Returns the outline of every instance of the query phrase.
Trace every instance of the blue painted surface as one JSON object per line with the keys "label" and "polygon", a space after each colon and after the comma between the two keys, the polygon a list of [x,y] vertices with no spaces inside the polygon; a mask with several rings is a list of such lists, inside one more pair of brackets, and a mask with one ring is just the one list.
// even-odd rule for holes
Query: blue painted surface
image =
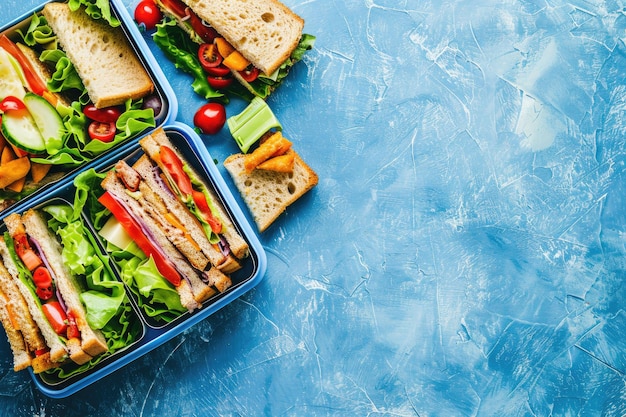
{"label": "blue painted surface", "polygon": [[[298,151],[320,176],[319,186],[297,203],[260,238],[269,258],[265,280],[248,294],[142,358],[65,400],[49,399],[35,390],[28,374],[11,372],[6,352],[1,360],[0,414],[32,416],[252,416],[266,415],[490,416],[626,416],[625,220],[626,34],[625,5],[618,1],[531,1],[285,0],[306,22],[305,30],[317,36],[316,47],[269,102]],[[188,124],[202,101],[193,96],[188,80],[154,50],[179,98],[179,120]],[[237,150],[226,131],[204,142],[218,162]],[[2,20],[7,22],[38,5],[33,0],[4,0]],[[228,107],[232,115],[242,108],[236,101]],[[123,0],[130,11],[137,1]]]}

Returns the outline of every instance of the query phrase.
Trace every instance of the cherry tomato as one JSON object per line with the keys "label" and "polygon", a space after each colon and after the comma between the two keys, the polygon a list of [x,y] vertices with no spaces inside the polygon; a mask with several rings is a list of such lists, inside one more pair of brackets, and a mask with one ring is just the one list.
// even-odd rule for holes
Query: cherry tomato
{"label": "cherry tomato", "polygon": [[189,21],[195,33],[205,42],[212,44],[214,40],[218,35],[217,31],[212,27],[204,22],[200,17],[188,8],[185,13],[189,16]]}
{"label": "cherry tomato", "polygon": [[162,13],[153,0],[141,0],[135,9],[134,14],[135,21],[139,24],[144,25],[147,30],[151,30],[155,28],[156,24],[160,22],[163,17]]}
{"label": "cherry tomato", "polygon": [[116,122],[122,113],[121,109],[115,106],[98,109],[92,104],[83,107],[83,113],[90,119],[99,122],[103,123],[107,123]]}
{"label": "cherry tomato", "polygon": [[232,77],[207,76],[207,80],[208,82],[211,87],[217,90],[225,89],[226,88],[232,83],[233,79]]}
{"label": "cherry tomato", "polygon": [[99,121],[94,121],[89,124],[88,131],[89,135],[92,140],[98,140],[104,142],[110,142],[114,139],[116,132],[116,127],[114,122],[107,123],[97,122]]}
{"label": "cherry tomato", "polygon": [[60,304],[58,301],[50,301],[42,305],[42,309],[48,321],[51,325],[54,331],[58,334],[64,336],[66,335],[67,327],[67,317]]}
{"label": "cherry tomato", "polygon": [[222,128],[226,121],[226,112],[224,106],[219,103],[207,103],[200,107],[194,115],[194,125],[198,127],[204,134],[217,134]]}
{"label": "cherry tomato", "polygon": [[198,57],[201,65],[205,70],[219,66],[223,62],[223,57],[219,53],[215,44],[211,43],[205,43],[201,44],[198,50]]}
{"label": "cherry tomato", "polygon": [[0,111],[5,112],[14,112],[18,111],[23,112],[27,112],[27,109],[23,101],[18,98],[14,96],[6,96],[0,103]]}
{"label": "cherry tomato", "polygon": [[36,287],[36,293],[38,297],[42,300],[48,300],[53,297],[52,279],[49,270],[44,266],[38,266],[33,272],[33,281]]}
{"label": "cherry tomato", "polygon": [[259,74],[259,69],[251,65],[243,71],[239,71],[240,76],[247,82],[251,82],[257,79],[257,78]]}
{"label": "cherry tomato", "polygon": [[209,75],[219,77],[225,77],[231,74],[231,70],[222,64],[219,65],[214,67],[209,67],[205,68],[205,70]]}

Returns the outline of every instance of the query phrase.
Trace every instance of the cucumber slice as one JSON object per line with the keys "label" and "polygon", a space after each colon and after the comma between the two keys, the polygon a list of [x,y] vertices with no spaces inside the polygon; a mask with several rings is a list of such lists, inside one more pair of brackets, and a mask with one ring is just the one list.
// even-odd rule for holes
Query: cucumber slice
{"label": "cucumber slice", "polygon": [[33,93],[26,93],[23,101],[29,112],[32,116],[35,123],[43,139],[46,151],[50,154],[55,154],[61,147],[65,130],[61,116],[53,106],[45,98]]}
{"label": "cucumber slice", "polygon": [[2,123],[1,128],[3,134],[8,141],[15,146],[29,153],[36,154],[44,153],[46,149],[43,138],[34,120],[27,111],[10,111],[4,113],[2,117]]}

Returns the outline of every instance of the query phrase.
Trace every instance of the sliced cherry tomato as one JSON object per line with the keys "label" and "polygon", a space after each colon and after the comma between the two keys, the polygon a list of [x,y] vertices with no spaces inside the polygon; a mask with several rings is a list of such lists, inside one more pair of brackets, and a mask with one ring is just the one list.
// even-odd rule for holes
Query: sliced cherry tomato
{"label": "sliced cherry tomato", "polygon": [[196,34],[205,42],[212,44],[214,40],[218,35],[217,31],[212,27],[205,22],[195,13],[189,8],[186,11],[186,13],[189,18],[189,22],[193,29]]}
{"label": "sliced cherry tomato", "polygon": [[210,226],[212,231],[217,234],[221,233],[222,229],[222,225],[220,221],[214,216],[209,207],[205,195],[200,191],[193,190],[193,199],[196,206],[202,213],[204,218]]}
{"label": "sliced cherry tomato", "polygon": [[22,112],[26,113],[27,109],[25,105],[22,100],[14,96],[6,96],[0,103],[0,109],[3,113],[8,112]]}
{"label": "sliced cherry tomato", "polygon": [[108,209],[109,209],[125,230],[134,240],[142,251],[148,256],[152,257],[159,271],[169,282],[175,286],[179,286],[182,278],[175,268],[167,258],[144,234],[140,226],[136,221],[126,210],[109,192],[106,192],[97,200]]}
{"label": "sliced cherry tomato", "polygon": [[110,142],[114,139],[116,132],[116,127],[114,122],[106,123],[96,121],[90,123],[88,128],[88,132],[91,139],[100,141],[105,142]]}
{"label": "sliced cherry tomato", "polygon": [[68,339],[76,338],[80,338],[80,332],[77,325],[76,320],[73,313],[68,311],[67,316],[67,330],[66,334]]}
{"label": "sliced cherry tomato", "polygon": [[4,48],[9,53],[18,61],[26,78],[29,88],[29,90],[39,95],[43,95],[47,90],[46,84],[31,65],[29,60],[19,48],[5,35],[0,36],[0,47]]}
{"label": "sliced cherry tomato", "polygon": [[224,89],[231,85],[233,81],[233,78],[228,76],[224,77],[214,76],[209,76],[208,75],[207,80],[209,84],[213,89],[220,90]]}
{"label": "sliced cherry tomato", "polygon": [[221,77],[226,77],[230,75],[231,75],[231,70],[222,64],[214,67],[209,67],[205,68],[205,70],[210,76]]}
{"label": "sliced cherry tomato", "polygon": [[201,65],[205,70],[219,66],[223,62],[223,57],[218,53],[217,46],[213,43],[205,43],[201,44],[198,50],[198,57]]}
{"label": "sliced cherry tomato", "polygon": [[53,329],[57,334],[62,336],[66,336],[67,326],[67,317],[61,305],[58,301],[50,301],[42,305],[42,309],[48,321],[51,325]]}
{"label": "sliced cherry tomato", "polygon": [[143,25],[147,30],[151,30],[155,28],[156,24],[160,22],[163,17],[163,15],[161,11],[155,3],[154,0],[141,0],[136,7],[134,11],[134,16],[135,20],[139,25]]}
{"label": "sliced cherry tomato", "polygon": [[257,79],[259,74],[259,69],[251,65],[243,71],[239,71],[240,76],[247,82],[251,82]]}
{"label": "sliced cherry tomato", "polygon": [[92,120],[103,123],[107,123],[116,122],[119,118],[123,111],[118,107],[115,106],[103,108],[97,108],[92,104],[83,107],[83,112],[85,116]]}
{"label": "sliced cherry tomato", "polygon": [[226,112],[224,106],[219,103],[212,102],[202,105],[196,112],[193,120],[195,125],[205,134],[217,134],[222,128],[226,121]]}
{"label": "sliced cherry tomato", "polygon": [[161,3],[166,9],[180,18],[184,18],[186,15],[186,10],[188,6],[180,0],[161,0]]}
{"label": "sliced cherry tomato", "polygon": [[52,277],[48,269],[44,266],[38,266],[33,272],[33,281],[36,287],[36,293],[38,297],[42,300],[48,300],[53,297]]}

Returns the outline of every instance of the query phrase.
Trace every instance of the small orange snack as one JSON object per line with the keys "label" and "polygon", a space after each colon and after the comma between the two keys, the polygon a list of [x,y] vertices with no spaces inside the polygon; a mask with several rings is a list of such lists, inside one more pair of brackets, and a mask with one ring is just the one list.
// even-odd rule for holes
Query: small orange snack
{"label": "small orange snack", "polygon": [[244,164],[245,170],[249,173],[251,172],[261,164],[272,158],[283,155],[291,148],[292,143],[281,135],[283,134],[278,131],[269,136],[260,146],[251,153],[245,155]]}
{"label": "small orange snack", "polygon": [[289,150],[285,154],[273,157],[258,165],[256,168],[259,169],[272,171],[285,173],[289,173],[293,172],[295,159],[295,153],[293,150]]}

